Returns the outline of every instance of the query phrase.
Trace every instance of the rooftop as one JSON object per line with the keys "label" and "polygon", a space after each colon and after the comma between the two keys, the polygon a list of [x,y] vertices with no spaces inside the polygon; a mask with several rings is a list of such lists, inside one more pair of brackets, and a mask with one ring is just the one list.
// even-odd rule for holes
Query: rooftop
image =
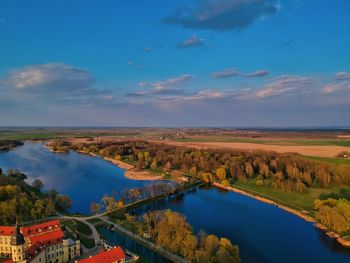
{"label": "rooftop", "polygon": [[58,220],[52,220],[43,223],[25,227],[22,227],[21,230],[22,234],[26,237],[32,235],[38,234],[50,231],[54,229],[59,229],[60,227],[60,221]]}
{"label": "rooftop", "polygon": [[12,236],[15,232],[15,227],[5,226],[0,226],[0,235],[3,236]]}
{"label": "rooftop", "polygon": [[102,251],[95,255],[88,258],[78,261],[76,262],[83,263],[111,263],[120,260],[125,259],[125,254],[122,248],[120,247],[115,247],[113,248],[108,250]]}

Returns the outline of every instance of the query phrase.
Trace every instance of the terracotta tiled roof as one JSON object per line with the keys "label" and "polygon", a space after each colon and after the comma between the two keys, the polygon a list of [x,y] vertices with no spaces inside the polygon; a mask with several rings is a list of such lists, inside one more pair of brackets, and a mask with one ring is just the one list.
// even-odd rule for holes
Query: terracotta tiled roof
{"label": "terracotta tiled roof", "polygon": [[29,261],[30,262],[37,256],[45,249],[45,246],[39,242],[37,242],[26,250],[26,257]]}
{"label": "terracotta tiled roof", "polygon": [[4,226],[0,226],[0,236],[12,236],[14,234],[15,230],[15,228],[14,227]]}
{"label": "terracotta tiled roof", "polygon": [[78,261],[80,263],[111,263],[120,260],[125,259],[125,254],[122,248],[120,247],[114,247],[116,248],[111,248],[113,249],[103,251],[95,255],[85,259]]}
{"label": "terracotta tiled roof", "polygon": [[55,229],[60,229],[60,221],[58,220],[53,220],[39,224],[34,225],[26,227],[21,227],[21,231],[22,233],[25,237],[42,233],[54,230]]}
{"label": "terracotta tiled roof", "polygon": [[47,246],[55,245],[56,244],[62,241],[64,235],[61,229],[56,229],[56,230],[49,232],[43,233],[39,235],[29,236],[30,243],[33,244],[39,242],[44,245]]}

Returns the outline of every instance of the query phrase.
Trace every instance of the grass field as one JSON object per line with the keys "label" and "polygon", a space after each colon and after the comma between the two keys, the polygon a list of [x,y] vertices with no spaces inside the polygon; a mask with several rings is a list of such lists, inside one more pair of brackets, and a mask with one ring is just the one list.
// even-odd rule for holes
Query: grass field
{"label": "grass field", "polygon": [[69,227],[75,224],[74,220],[70,219],[66,220],[60,220],[61,224],[67,227]]}
{"label": "grass field", "polygon": [[67,219],[69,220],[61,220],[62,225],[66,226],[67,227],[76,232],[78,239],[80,239],[83,245],[87,248],[92,248],[95,246],[95,242],[94,239],[86,237],[89,236],[93,233],[92,232],[88,225],[85,224],[79,221],[71,219]]}
{"label": "grass field", "polygon": [[88,236],[92,234],[92,232],[89,226],[84,223],[81,222],[77,220],[74,220],[75,224],[76,225],[70,225],[69,227],[73,229],[74,230],[78,231],[80,233]]}
{"label": "grass field", "polygon": [[311,156],[304,156],[302,157],[311,160],[313,160],[328,163],[338,165],[345,164],[349,164],[350,166],[350,159],[331,158],[322,157],[312,156]]}
{"label": "grass field", "polygon": [[91,218],[93,219],[88,219],[87,221],[92,224],[102,223],[105,221],[100,220],[102,219],[96,218]]}
{"label": "grass field", "polygon": [[345,239],[345,240],[350,242],[350,235],[346,235],[348,236],[344,236],[343,239]]}
{"label": "grass field", "polygon": [[282,190],[273,188],[272,186],[257,186],[255,183],[255,179],[251,179],[244,182],[237,182],[232,186],[238,186],[241,190],[252,191],[253,194],[257,193],[262,194],[263,197],[267,197],[272,200],[280,203],[286,205],[286,204],[282,202],[293,205],[291,207],[295,206],[308,211],[312,210],[314,204],[314,200],[316,199],[323,193],[337,192],[342,187],[334,187],[326,189],[320,188],[309,188],[307,192],[303,193],[286,192]]}
{"label": "grass field", "polygon": [[79,238],[81,242],[86,248],[90,249],[88,248],[92,248],[95,246],[95,242],[94,239],[91,239],[84,236],[85,235],[78,234],[78,240]]}

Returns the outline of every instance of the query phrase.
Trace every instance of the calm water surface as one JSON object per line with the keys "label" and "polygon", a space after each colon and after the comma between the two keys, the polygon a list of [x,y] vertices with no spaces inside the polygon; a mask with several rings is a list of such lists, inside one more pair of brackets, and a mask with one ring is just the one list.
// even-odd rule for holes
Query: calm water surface
{"label": "calm water surface", "polygon": [[40,143],[25,143],[24,145],[7,152],[0,152],[0,167],[5,171],[10,168],[18,168],[29,177],[28,182],[30,182],[37,178],[43,181],[45,190],[54,188],[61,193],[68,194],[74,203],[71,212],[77,212],[87,214],[89,213],[89,207],[92,201],[98,202],[104,194],[112,194],[114,191],[120,193],[123,189],[142,186],[150,182],[144,181],[130,180],[124,177],[124,170],[103,159],[81,154],[75,152],[65,153],[52,153]]}
{"label": "calm water surface", "polygon": [[[150,209],[169,209],[184,213],[196,232],[202,229],[208,233],[230,238],[232,242],[239,245],[242,262],[281,263],[308,262],[341,263],[350,262],[350,249],[343,248],[334,241],[305,221],[276,207],[233,192],[220,191],[215,188],[202,188],[177,197],[168,198],[140,208],[133,212],[141,214]],[[101,159],[71,152],[67,154],[52,153],[39,143],[28,143],[9,152],[0,153],[0,167],[4,170],[11,168],[19,168],[29,176],[30,181],[37,177],[44,182],[46,189],[54,188],[63,193],[69,194],[74,203],[73,211],[87,213],[91,201],[98,201],[104,193],[119,192],[126,187],[141,186],[149,182],[129,180],[123,176],[123,170]],[[147,250],[143,250],[131,241],[115,234],[105,233],[114,244],[120,244],[135,250],[155,262],[160,261],[158,257]]]}
{"label": "calm water surface", "polygon": [[202,188],[187,193],[176,198],[170,198],[167,200],[161,200],[133,211],[137,214],[141,214],[150,209],[170,209],[186,215],[188,222],[193,226],[195,231],[204,230],[209,234],[214,234],[221,237],[227,237],[234,243],[239,245],[242,262],[273,263],[317,262],[332,263],[350,262],[350,249],[343,248],[337,242],[330,238],[320,231],[313,227],[313,225],[296,216],[286,212],[274,206],[263,203],[251,198],[232,192],[224,191],[213,188]]}

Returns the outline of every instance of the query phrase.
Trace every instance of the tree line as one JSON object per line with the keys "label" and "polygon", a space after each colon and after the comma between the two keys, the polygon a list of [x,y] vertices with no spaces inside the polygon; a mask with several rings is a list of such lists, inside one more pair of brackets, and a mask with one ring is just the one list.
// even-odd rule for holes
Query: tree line
{"label": "tree line", "polygon": [[232,244],[230,240],[226,238],[220,238],[215,235],[209,235],[202,230],[195,234],[192,227],[187,221],[184,215],[173,211],[169,210],[159,210],[149,211],[141,216],[134,216],[127,213],[125,214],[119,214],[114,216],[118,223],[121,224],[130,231],[151,239],[159,246],[183,257],[192,262],[201,263],[239,263],[240,261],[238,246]]}
{"label": "tree line", "polygon": [[316,199],[314,206],[316,212],[315,215],[316,219],[328,228],[342,235],[350,235],[350,201],[346,199],[342,198],[338,199],[332,198],[328,198],[326,199]]}
{"label": "tree line", "polygon": [[111,211],[119,208],[123,208],[125,205],[133,203],[137,201],[156,197],[162,195],[169,196],[167,195],[173,194],[183,185],[178,182],[154,182],[141,187],[130,188],[126,188],[122,190],[118,197],[116,192],[112,193],[111,195],[107,194],[103,195],[100,202],[92,202],[90,205],[90,211],[94,214],[99,212],[103,209],[107,211]]}
{"label": "tree line", "polygon": [[27,184],[24,180],[28,177],[17,169],[9,169],[5,175],[0,167],[0,225],[9,225],[14,224],[16,220],[23,221],[39,219],[55,214],[56,209],[62,210],[66,210],[71,207],[72,203],[69,197],[65,195],[60,195],[57,191],[53,189],[49,191],[43,192],[43,183],[38,179],[33,181],[32,185]]}
{"label": "tree line", "polygon": [[15,140],[0,140],[0,151],[5,151],[10,150],[18,146],[23,145],[23,142]]}
{"label": "tree line", "polygon": [[179,171],[207,182],[217,181],[226,184],[233,183],[238,180],[243,181],[250,179],[254,179],[257,185],[268,185],[285,191],[300,192],[304,192],[311,187],[318,187],[327,188],[332,185],[350,185],[350,165],[335,165],[307,159],[301,156],[290,154],[281,154],[273,152],[259,151],[242,151],[215,149],[196,149],[143,141],[108,141],[104,142],[97,142],[82,144],[76,144],[71,147],[75,150],[80,150],[97,154],[102,156],[124,160],[135,163],[138,169],[146,169],[163,170],[164,172]]}

